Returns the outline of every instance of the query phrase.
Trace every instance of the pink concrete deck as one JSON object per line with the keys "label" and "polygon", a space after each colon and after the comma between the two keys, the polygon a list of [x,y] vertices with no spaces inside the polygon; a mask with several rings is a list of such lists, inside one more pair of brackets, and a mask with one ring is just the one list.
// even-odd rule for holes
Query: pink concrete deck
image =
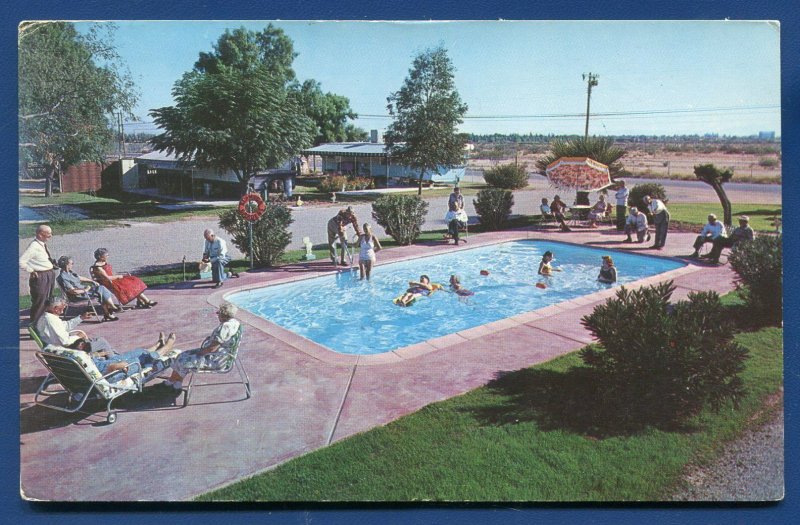
{"label": "pink concrete deck", "polygon": [[[33,405],[33,396],[46,371],[34,359],[35,346],[20,329],[21,425],[21,486],[25,497],[44,500],[184,500],[275,466],[287,460],[406,415],[430,403],[458,395],[485,384],[501,372],[520,369],[575,350],[592,340],[579,319],[615,292],[608,290],[376,356],[348,356],[331,352],[302,337],[243,311],[240,316],[246,327],[240,354],[253,384],[253,398],[245,401],[243,386],[227,384],[195,390],[189,407],[175,406],[162,388],[146,388],[144,394],[124,396],[114,404],[123,410],[114,425],[105,425],[104,411],[81,419]],[[268,271],[255,271],[229,281],[218,291],[199,281],[151,290],[147,295],[160,303],[155,309],[125,312],[119,322],[81,325],[91,335],[104,336],[122,350],[152,343],[158,331],[176,331],[179,348],[194,348],[216,324],[215,305],[233,291],[291,280],[309,278],[332,270],[326,260]],[[382,251],[379,264],[520,238],[547,239],[662,256],[689,254],[695,234],[671,233],[664,251],[648,250],[641,245],[620,243],[622,236],[610,230],[577,231],[567,234],[546,230],[469,235],[469,243],[458,248],[442,244],[412,246]],[[672,278],[677,286],[675,300],[695,290],[729,291],[734,288],[731,268],[695,264],[634,283],[636,287]],[[230,381],[231,377],[219,376],[212,381]]]}

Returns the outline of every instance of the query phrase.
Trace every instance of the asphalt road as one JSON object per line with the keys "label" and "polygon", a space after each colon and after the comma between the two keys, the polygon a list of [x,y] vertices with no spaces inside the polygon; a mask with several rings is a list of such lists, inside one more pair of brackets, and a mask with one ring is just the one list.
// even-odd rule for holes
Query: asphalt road
{"label": "asphalt road", "polygon": [[[87,275],[89,266],[94,262],[93,253],[96,248],[103,247],[110,249],[110,261],[115,271],[134,271],[150,266],[182,263],[184,256],[188,265],[199,261],[202,253],[204,228],[219,230],[217,221],[210,217],[198,217],[167,223],[153,223],[133,221],[126,227],[105,229],[59,236],[58,228],[54,228],[54,236],[49,245],[54,258],[67,253],[74,258],[76,270],[82,275]],[[341,206],[332,204],[312,206],[296,210],[293,214],[295,220],[291,227],[293,235],[290,249],[302,249],[302,237],[309,236],[315,245],[326,243],[326,224]],[[552,198],[558,192],[566,203],[573,202],[575,192],[563,191],[556,192],[542,176],[531,176],[530,186],[524,190],[515,192],[514,214],[537,214],[542,197]],[[699,182],[667,180],[656,180],[664,185],[672,202],[718,202],[712,187]],[[781,186],[731,183],[725,187],[732,202],[762,203],[781,203]],[[447,197],[426,198],[430,206],[423,230],[441,229],[445,227],[444,216],[447,209]],[[352,205],[360,222],[371,222],[379,236],[385,234],[371,217],[371,203]],[[20,271],[19,282],[21,294],[28,294],[27,272]],[[466,197],[466,209],[472,220],[476,219],[472,197]],[[19,254],[29,245],[31,239],[19,239]],[[245,257],[229,242],[229,250],[234,258]],[[650,181],[643,179],[634,179],[629,185]]]}

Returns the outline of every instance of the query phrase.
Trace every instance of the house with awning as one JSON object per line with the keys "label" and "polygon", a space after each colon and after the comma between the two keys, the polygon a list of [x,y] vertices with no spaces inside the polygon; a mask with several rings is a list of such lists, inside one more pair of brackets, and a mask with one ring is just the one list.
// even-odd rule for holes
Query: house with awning
{"label": "house with awning", "polygon": [[[388,184],[391,179],[395,181],[403,179],[418,180],[420,172],[394,160],[390,154],[385,143],[377,142],[377,133],[373,130],[371,142],[365,142],[325,143],[311,148],[303,149],[300,153],[308,159],[308,167],[315,171],[320,170],[324,174],[336,174],[383,179],[375,182]],[[465,166],[459,166],[451,168],[441,167],[436,172],[425,174],[424,181],[439,183],[456,183],[463,178],[465,171]],[[317,165],[317,158],[321,160],[321,165]]]}
{"label": "house with awning", "polygon": [[[181,160],[174,154],[169,154],[164,151],[153,151],[134,158],[136,169],[123,172],[121,186],[124,191],[148,191],[158,196],[171,197],[182,199],[200,200],[212,198],[231,198],[238,199],[240,195],[239,181],[235,173],[231,170],[224,171],[211,168],[198,168],[191,160]],[[271,191],[280,191],[290,198],[299,169],[299,158],[287,160],[280,168],[261,170],[250,179],[249,183],[255,191],[265,194]]]}

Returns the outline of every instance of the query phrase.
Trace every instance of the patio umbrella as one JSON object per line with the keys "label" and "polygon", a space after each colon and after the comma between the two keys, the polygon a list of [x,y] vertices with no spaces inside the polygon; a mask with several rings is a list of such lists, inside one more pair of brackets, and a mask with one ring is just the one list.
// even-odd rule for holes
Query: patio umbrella
{"label": "patio umbrella", "polygon": [[561,157],[547,166],[545,173],[551,184],[560,189],[570,189],[588,191],[600,190],[611,185],[610,176],[608,166],[592,159],[587,157]]}

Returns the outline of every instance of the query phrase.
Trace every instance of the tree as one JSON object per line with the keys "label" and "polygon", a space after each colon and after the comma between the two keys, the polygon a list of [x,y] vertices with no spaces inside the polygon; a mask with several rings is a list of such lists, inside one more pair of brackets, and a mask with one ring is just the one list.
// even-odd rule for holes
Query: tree
{"label": "tree", "polygon": [[614,146],[611,138],[591,136],[569,139],[555,139],[550,145],[550,151],[536,161],[536,166],[543,175],[548,165],[562,157],[587,157],[607,165],[609,169],[610,178],[614,180],[623,167],[619,160],[627,153],[624,149]]}
{"label": "tree", "polygon": [[260,34],[241,29],[223,34],[215,47],[215,54],[202,53],[193,71],[186,73],[172,88],[177,105],[150,110],[150,115],[164,132],[151,139],[155,148],[176,154],[183,160],[193,160],[195,165],[233,171],[239,180],[241,193],[246,193],[250,178],[259,170],[276,166],[310,143],[314,133],[314,124],[290,93],[288,85],[294,74],[290,67],[294,55],[289,38],[270,25]]}
{"label": "tree", "polygon": [[394,119],[387,129],[385,140],[391,154],[404,164],[419,171],[419,195],[422,190],[422,182],[426,173],[436,171],[440,166],[451,167],[460,164],[463,160],[466,136],[457,133],[456,128],[460,124],[468,108],[462,101],[454,83],[454,68],[445,48],[440,46],[424,51],[416,57],[401,89],[387,97],[389,113]]}
{"label": "tree", "polygon": [[734,173],[730,167],[720,171],[714,164],[702,164],[694,167],[694,173],[697,179],[709,185],[713,188],[719,199],[723,208],[724,220],[725,227],[731,227],[732,223],[732,210],[730,201],[723,187],[723,184],[730,181]]}
{"label": "tree", "polygon": [[312,79],[304,81],[295,91],[300,105],[314,122],[317,128],[317,132],[313,141],[314,145],[330,142],[347,142],[365,140],[368,135],[365,131],[346,121],[350,119],[356,119],[357,115],[350,106],[349,98],[331,93],[323,93],[320,83]]}
{"label": "tree", "polygon": [[134,118],[131,112],[139,95],[112,42],[114,24],[95,24],[84,34],[80,34],[70,22],[26,22],[19,27],[19,98],[18,102],[20,158],[23,162],[43,165],[46,173],[46,196],[52,195],[52,182],[63,169],[82,161],[103,161],[113,136],[112,122],[116,121],[115,113],[120,112],[127,118]]}

